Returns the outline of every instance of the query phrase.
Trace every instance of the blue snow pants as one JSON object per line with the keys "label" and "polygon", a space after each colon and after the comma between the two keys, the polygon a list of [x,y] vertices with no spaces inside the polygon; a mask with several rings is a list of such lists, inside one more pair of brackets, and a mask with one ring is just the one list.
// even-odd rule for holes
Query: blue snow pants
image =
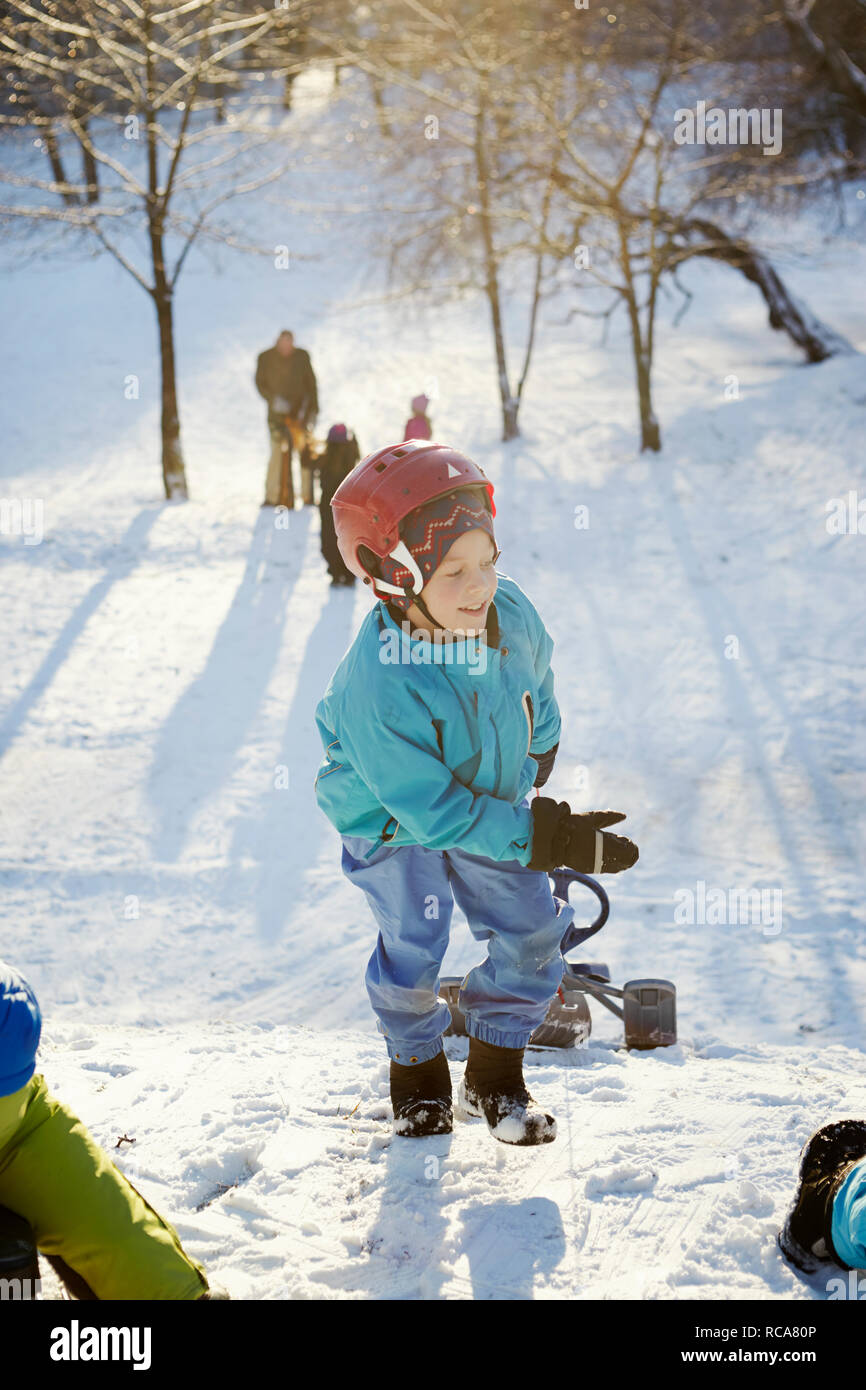
{"label": "blue snow pants", "polygon": [[438,998],[439,972],[448,944],[454,901],[463,910],[474,938],[488,943],[487,958],[463,979],[459,1000],[470,1035],[497,1046],[523,1047],[544,1018],[564,973],[560,944],[574,917],[574,907],[553,895],[548,874],[527,868],[517,860],[496,861],[454,849],[440,852],[417,845],[381,846],[367,859],[363,858],[374,842],[360,837],[343,836],[342,868],[347,877],[364,891],[379,928],[378,944],[369,961],[364,982],[390,1057],[407,1066],[432,1059],[442,1048],[442,1035],[451,1020],[447,1004]]}
{"label": "blue snow pants", "polygon": [[853,1166],[834,1197],[831,1233],[832,1244],[838,1256],[852,1269],[866,1269],[866,1158],[862,1158]]}

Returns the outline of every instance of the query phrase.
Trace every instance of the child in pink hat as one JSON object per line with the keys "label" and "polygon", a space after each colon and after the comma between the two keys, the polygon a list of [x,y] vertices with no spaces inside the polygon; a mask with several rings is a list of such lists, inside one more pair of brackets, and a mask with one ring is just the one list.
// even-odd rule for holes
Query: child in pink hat
{"label": "child in pink hat", "polygon": [[427,440],[432,440],[432,424],[426,413],[430,402],[428,397],[424,394],[414,396],[410,403],[413,414],[407,422],[404,433],[404,440],[414,439]]}

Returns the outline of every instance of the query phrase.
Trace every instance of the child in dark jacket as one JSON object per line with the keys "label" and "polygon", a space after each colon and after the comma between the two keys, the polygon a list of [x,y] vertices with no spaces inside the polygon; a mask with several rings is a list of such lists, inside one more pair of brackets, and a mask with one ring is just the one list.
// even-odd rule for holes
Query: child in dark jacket
{"label": "child in dark jacket", "polygon": [[484,1117],[495,1139],[520,1146],[551,1142],[557,1123],[528,1093],[522,1075],[523,1051],[562,981],[561,944],[573,920],[573,908],[552,895],[548,871],[562,865],[590,872],[618,872],[636,862],[633,842],[603,829],[625,818],[614,811],[572,815],[567,803],[526,795],[547,778],[559,742],[560,720],[551,665],[553,643],[530,599],[512,579],[497,575],[492,486],[474,462],[447,446],[407,440],[374,453],[356,467],[331,500],[343,560],[379,597],[319,703],[316,720],[326,752],[315,783],[318,803],[342,835],[344,874],[365,892],[379,930],[378,944],[368,964],[365,984],[390,1056],[395,1133],[411,1138],[452,1131],[451,1079],[441,1040],[451,1015],[438,993],[439,969],[447,948],[453,901],[461,907],[476,938],[489,943],[487,959],[465,977],[458,1000],[470,1033],[469,1058],[459,1097],[462,1113]]}
{"label": "child in dark jacket", "polygon": [[325,451],[318,462],[321,492],[319,507],[321,523],[321,552],[326,562],[334,586],[354,586],[355,576],[346,566],[339,552],[330,502],[337,489],[359,460],[360,454],[358,443],[344,423],[332,425],[328,433]]}

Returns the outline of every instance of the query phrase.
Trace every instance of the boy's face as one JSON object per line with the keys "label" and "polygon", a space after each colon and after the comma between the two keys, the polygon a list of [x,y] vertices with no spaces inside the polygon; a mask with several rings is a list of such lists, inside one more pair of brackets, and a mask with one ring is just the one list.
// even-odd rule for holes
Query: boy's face
{"label": "boy's face", "polygon": [[[448,550],[444,559],[422,590],[422,597],[435,619],[456,634],[473,635],[484,631],[489,607],[497,588],[494,557],[497,552],[493,541],[485,530],[477,528],[462,534]],[[415,626],[430,631],[430,625],[413,603],[407,614]]]}

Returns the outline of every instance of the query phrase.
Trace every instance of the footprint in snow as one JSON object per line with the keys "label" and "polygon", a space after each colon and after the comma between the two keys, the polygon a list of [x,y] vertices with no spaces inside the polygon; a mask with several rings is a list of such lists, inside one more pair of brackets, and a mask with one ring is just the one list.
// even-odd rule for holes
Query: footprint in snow
{"label": "footprint in snow", "polygon": [[592,1174],[586,1181],[585,1190],[586,1197],[636,1193],[650,1189],[657,1180],[657,1174],[650,1170],[643,1170],[631,1164],[624,1164]]}

